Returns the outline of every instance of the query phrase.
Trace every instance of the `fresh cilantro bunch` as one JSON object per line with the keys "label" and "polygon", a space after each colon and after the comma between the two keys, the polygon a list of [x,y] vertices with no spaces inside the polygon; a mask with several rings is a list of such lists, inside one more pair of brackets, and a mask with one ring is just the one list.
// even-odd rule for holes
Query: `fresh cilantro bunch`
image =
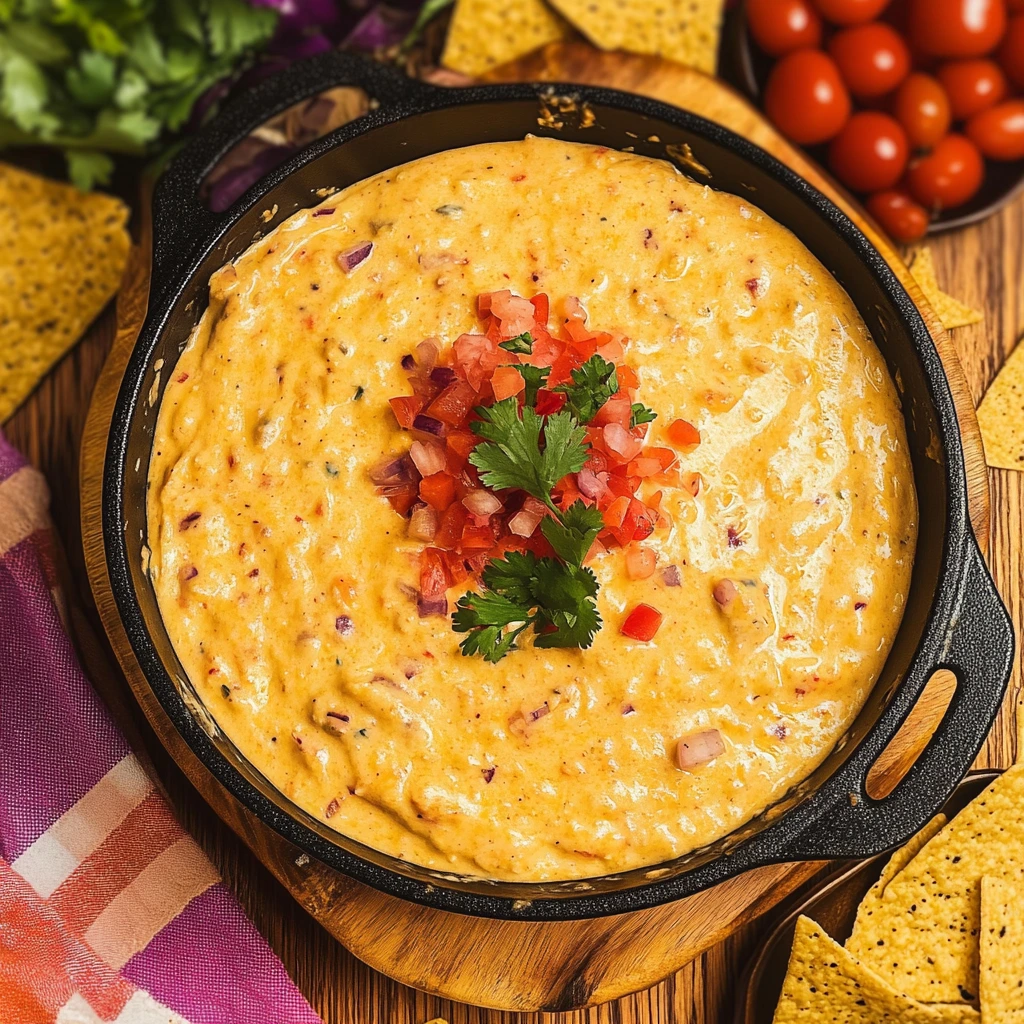
{"label": "fresh cilantro bunch", "polygon": [[[582,563],[604,524],[601,511],[578,500],[563,513],[552,500],[551,490],[564,476],[582,469],[589,455],[585,427],[619,388],[614,365],[595,355],[572,374],[572,382],[555,389],[567,397],[563,410],[544,417],[535,408],[538,389],[546,383],[549,369],[516,364],[526,383],[524,407],[513,397],[476,410],[481,419],[471,426],[483,440],[469,456],[485,486],[494,490],[522,490],[545,504],[551,513],[539,526],[558,557],[539,557],[531,552],[509,552],[504,558],[492,560],[483,570],[484,593],[469,592],[460,599],[453,617],[453,630],[467,634],[460,647],[465,655],[479,654],[493,664],[513,650],[522,632],[533,627],[536,647],[589,647],[602,624],[596,603],[598,584],[594,573]],[[527,333],[504,344],[509,351],[530,354],[533,340]]]}
{"label": "fresh cilantro bunch", "polygon": [[275,10],[251,6],[244,0],[0,0],[0,147],[42,143],[59,147],[66,153],[71,180],[83,190],[108,180],[113,166],[109,153],[144,154],[165,130],[175,131],[185,123],[197,99],[213,84],[237,71],[247,58],[266,43],[274,33],[278,15]]}

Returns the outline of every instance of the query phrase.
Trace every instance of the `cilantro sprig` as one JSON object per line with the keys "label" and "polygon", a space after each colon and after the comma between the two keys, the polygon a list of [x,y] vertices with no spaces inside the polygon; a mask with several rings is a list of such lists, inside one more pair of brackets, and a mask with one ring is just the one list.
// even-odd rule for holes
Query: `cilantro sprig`
{"label": "cilantro sprig", "polygon": [[566,394],[566,407],[580,423],[585,424],[590,422],[601,408],[619,389],[615,365],[595,354],[580,367],[571,372],[572,383],[558,386],[554,391]]}

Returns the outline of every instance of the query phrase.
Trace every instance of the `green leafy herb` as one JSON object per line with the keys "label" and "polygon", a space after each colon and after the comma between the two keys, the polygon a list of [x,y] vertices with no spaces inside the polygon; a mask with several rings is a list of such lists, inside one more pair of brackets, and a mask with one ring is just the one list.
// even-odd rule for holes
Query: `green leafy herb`
{"label": "green leafy herb", "polygon": [[560,558],[570,563],[581,565],[598,534],[604,526],[603,516],[596,507],[586,505],[581,501],[577,501],[563,513],[560,521],[549,517],[541,521],[542,532]]}
{"label": "green leafy herb", "polygon": [[273,34],[278,16],[274,9],[250,5],[246,0],[0,0],[0,147],[47,144],[64,149],[73,182],[83,189],[110,179],[112,153],[144,155],[163,132],[178,130],[188,118],[196,101],[213,83],[238,73]]}
{"label": "green leafy herb", "polygon": [[404,54],[417,42],[427,25],[442,11],[453,4],[455,0],[425,0],[411,29],[400,45],[400,52]]}
{"label": "green leafy herb", "polygon": [[513,365],[523,378],[525,382],[524,400],[526,405],[532,408],[536,403],[538,391],[545,385],[551,370],[547,367],[538,367],[527,364]]}
{"label": "green leafy herb", "polygon": [[632,404],[630,422],[630,427],[634,428],[639,425],[653,422],[657,417],[658,414],[642,403],[637,402]]}
{"label": "green leafy herb", "polygon": [[572,383],[558,386],[555,390],[567,395],[566,407],[580,424],[588,424],[602,407],[619,389],[615,365],[595,354],[580,367],[572,371]]}
{"label": "green leafy herb", "polygon": [[[494,490],[522,489],[558,512],[551,499],[551,488],[566,475],[581,470],[588,456],[589,447],[586,443],[586,431],[565,411],[544,418],[528,405],[520,410],[517,399],[513,397],[475,410],[481,419],[472,424],[473,431],[486,440],[474,448],[468,459],[480,472],[481,483]],[[545,442],[544,447],[539,446],[542,429]]]}
{"label": "green leafy herb", "polygon": [[534,340],[532,336],[529,332],[525,332],[517,336],[499,344],[500,348],[512,353],[530,355],[532,351]]}
{"label": "green leafy herb", "polygon": [[461,645],[464,655],[480,654],[489,662],[497,662],[513,649],[522,632],[532,626],[537,632],[535,647],[589,647],[602,622],[594,599],[599,587],[591,570],[548,558],[539,558],[531,552],[509,552],[504,559],[492,560],[483,571],[484,593],[466,593],[458,603],[453,618],[453,630],[467,634]]}

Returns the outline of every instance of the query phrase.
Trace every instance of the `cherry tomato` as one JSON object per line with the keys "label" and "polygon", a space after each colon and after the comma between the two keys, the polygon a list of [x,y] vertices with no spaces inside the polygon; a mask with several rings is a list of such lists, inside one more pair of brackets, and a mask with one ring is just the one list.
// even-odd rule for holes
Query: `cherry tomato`
{"label": "cherry tomato", "polygon": [[[1024,12],[1011,18],[998,53],[998,59],[1005,73],[1017,88],[1024,90]],[[1022,9],[1024,9],[1024,0],[1022,0]]]}
{"label": "cherry tomato", "polygon": [[799,48],[817,48],[821,41],[822,27],[820,16],[807,0],[748,0],[746,7],[746,17],[750,32],[758,46],[768,54],[778,57]]}
{"label": "cherry tomato", "polygon": [[828,21],[834,24],[844,26],[864,23],[876,19],[890,0],[814,0],[815,5],[822,16]]}
{"label": "cherry tomato", "polygon": [[937,75],[948,96],[953,117],[958,120],[966,119],[1003,99],[1008,91],[1007,79],[998,65],[993,60],[979,58],[948,62],[939,67]]}
{"label": "cherry tomato", "polygon": [[856,192],[870,192],[890,188],[899,180],[907,164],[908,150],[906,135],[898,122],[887,114],[871,111],[861,111],[853,115],[832,142],[829,149],[829,166],[840,180]]}
{"label": "cherry tomato", "polygon": [[927,209],[935,211],[957,206],[971,199],[980,186],[984,176],[984,164],[980,153],[974,143],[961,135],[953,133],[944,137],[930,153],[910,160],[907,173],[907,182],[911,195]]}
{"label": "cherry tomato", "polygon": [[986,55],[998,45],[1006,26],[1006,0],[910,0],[908,24],[911,44],[914,49],[933,57],[970,57]]}
{"label": "cherry tomato", "polygon": [[839,31],[829,42],[828,50],[839,68],[841,76],[853,95],[860,98],[878,97],[897,87],[910,71],[910,53],[904,40],[893,27],[882,22],[872,22]]}
{"label": "cherry tomato", "polygon": [[992,160],[1009,161],[1024,159],[1024,99],[1013,99],[990,108],[977,114],[968,121],[965,128],[968,138],[976,144],[984,156]]}
{"label": "cherry tomato", "polygon": [[765,91],[765,109],[770,119],[785,135],[798,144],[809,145],[823,142],[835,136],[849,117],[851,106],[850,97],[833,60],[824,53],[814,50],[799,50],[782,57],[770,72]]}
{"label": "cherry tomato", "polygon": [[916,72],[911,74],[903,81],[896,94],[893,105],[893,113],[904,129],[909,143],[913,148],[929,148],[945,135],[949,128],[951,120],[950,104],[946,92],[936,79],[924,73]]}
{"label": "cherry tomato", "polygon": [[929,221],[928,213],[905,192],[897,190],[885,190],[874,194],[868,198],[866,205],[867,209],[889,235],[897,242],[906,243],[916,241],[926,233]]}

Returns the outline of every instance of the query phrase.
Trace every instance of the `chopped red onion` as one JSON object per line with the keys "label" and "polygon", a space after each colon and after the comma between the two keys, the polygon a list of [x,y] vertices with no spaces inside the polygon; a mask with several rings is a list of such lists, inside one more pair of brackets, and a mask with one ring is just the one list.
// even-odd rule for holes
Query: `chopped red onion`
{"label": "chopped red onion", "polygon": [[476,489],[471,491],[463,498],[462,503],[468,511],[474,515],[484,517],[489,516],[499,511],[502,507],[501,501],[492,493],[483,489]]}
{"label": "chopped red onion", "polygon": [[724,610],[728,609],[729,607],[738,596],[738,590],[734,583],[730,578],[722,579],[715,583],[713,590],[713,597],[717,604]]}
{"label": "chopped red onion", "polygon": [[338,264],[346,273],[351,273],[371,255],[374,247],[373,242],[362,242],[336,256]]}
{"label": "chopped red onion", "polygon": [[666,586],[673,587],[681,586],[682,582],[681,571],[678,566],[674,564],[670,564],[662,569],[661,574],[663,582]]}
{"label": "chopped red onion", "polygon": [[549,714],[550,708],[546,701],[544,704],[530,712],[525,716],[528,721],[535,721]]}
{"label": "chopped red onion", "polygon": [[198,570],[193,564],[183,571],[183,581],[188,581],[198,576]]}
{"label": "chopped red onion", "polygon": [[495,767],[490,767],[481,769],[483,777],[484,777],[485,783],[490,783],[495,775],[496,769]]}
{"label": "chopped red onion", "polygon": [[683,770],[691,770],[701,766],[715,759],[725,751],[725,746],[720,733],[716,728],[687,735],[677,740],[676,753],[676,761],[679,768]]}
{"label": "chopped red onion", "polygon": [[436,436],[443,436],[445,429],[444,424],[439,420],[422,414],[418,414],[413,421],[413,429]]}
{"label": "chopped red onion", "polygon": [[418,344],[416,350],[416,357],[419,363],[428,371],[434,367],[440,354],[440,347],[436,341],[431,338],[427,338]]}
{"label": "chopped red onion", "polygon": [[420,503],[413,507],[410,519],[408,533],[411,538],[428,543],[434,539],[439,525],[439,517],[437,511],[427,504]]}
{"label": "chopped red onion", "polygon": [[543,517],[524,508],[515,514],[508,522],[508,529],[515,535],[526,538],[531,537],[536,530]]}
{"label": "chopped red onion", "polygon": [[443,595],[436,597],[427,598],[420,594],[417,603],[419,617],[443,616],[447,616],[448,612],[448,606],[447,597]]}
{"label": "chopped red onion", "polygon": [[414,467],[410,456],[406,454],[397,458],[389,458],[370,469],[370,476],[372,481],[379,486],[392,486],[412,480]]}
{"label": "chopped red onion", "polygon": [[455,371],[451,367],[435,366],[430,373],[431,380],[442,387],[446,387],[453,383],[456,379]]}
{"label": "chopped red onion", "polygon": [[635,707],[630,703],[628,703],[623,705],[621,714],[624,716],[629,715],[635,713]]}
{"label": "chopped red onion", "polygon": [[446,458],[444,449],[438,443],[417,441],[412,444],[409,454],[418,471],[422,477],[427,477],[443,471],[446,465]]}
{"label": "chopped red onion", "polygon": [[341,615],[336,618],[335,627],[337,631],[341,636],[346,637],[351,636],[354,632],[354,624],[352,619],[346,615]]}
{"label": "chopped red onion", "polygon": [[607,484],[608,472],[596,473],[588,467],[584,466],[577,475],[577,484],[580,492],[590,499],[597,500],[604,496],[608,489]]}
{"label": "chopped red onion", "polygon": [[348,730],[350,721],[350,717],[346,714],[333,711],[328,711],[325,717],[325,721],[324,725],[327,730],[336,734],[342,734]]}
{"label": "chopped red onion", "polygon": [[340,806],[338,798],[333,798],[327,805],[325,811],[325,818],[330,819],[338,810]]}
{"label": "chopped red onion", "polygon": [[332,215],[335,211],[335,208],[322,208],[314,211],[313,213],[313,217],[316,217]]}
{"label": "chopped red onion", "polygon": [[201,511],[194,511],[182,519],[179,524],[179,531],[183,532],[188,530],[201,516]]}
{"label": "chopped red onion", "polygon": [[404,371],[409,372],[413,371],[416,365],[414,357],[410,354],[406,354],[401,361],[401,365]]}

